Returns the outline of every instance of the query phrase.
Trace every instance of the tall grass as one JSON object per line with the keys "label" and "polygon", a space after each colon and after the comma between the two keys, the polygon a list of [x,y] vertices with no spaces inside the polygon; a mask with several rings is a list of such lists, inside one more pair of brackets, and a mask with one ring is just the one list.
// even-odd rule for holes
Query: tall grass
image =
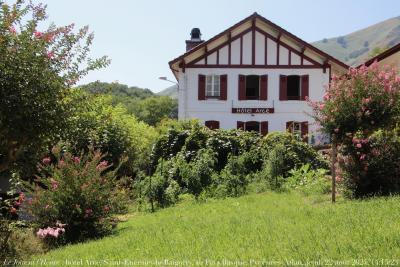
{"label": "tall grass", "polygon": [[[130,261],[148,260],[149,265],[157,265],[156,259],[161,266],[167,265],[164,260],[176,260],[184,266],[197,263],[201,266],[217,264],[217,261],[228,263],[246,263],[250,265],[263,264],[288,265],[316,261],[321,263],[337,260],[350,264],[357,260],[369,261],[381,259],[394,259],[400,255],[400,197],[374,199],[366,201],[342,201],[336,204],[330,204],[328,198],[317,199],[293,194],[264,193],[244,196],[239,198],[214,201],[199,204],[187,203],[159,211],[153,214],[139,214],[120,224],[115,235],[103,239],[82,244],[72,245],[55,250],[39,258],[58,261],[57,264],[67,266],[66,260],[81,259],[85,266],[85,260],[106,260],[103,265],[111,265],[113,260]],[[146,265],[143,261],[139,266]]]}

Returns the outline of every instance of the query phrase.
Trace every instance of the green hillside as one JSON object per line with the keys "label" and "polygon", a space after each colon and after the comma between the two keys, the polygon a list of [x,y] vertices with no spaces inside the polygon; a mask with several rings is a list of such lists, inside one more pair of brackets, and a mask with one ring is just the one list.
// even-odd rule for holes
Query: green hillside
{"label": "green hillside", "polygon": [[177,85],[173,85],[163,90],[156,94],[164,96],[168,96],[175,99],[178,98],[178,92],[177,88],[178,89]]}
{"label": "green hillside", "polygon": [[[375,265],[373,260],[386,259],[397,259],[400,254],[400,215],[398,211],[400,198],[396,197],[386,198],[379,198],[363,201],[341,201],[335,204],[329,202],[329,196],[320,196],[306,197],[293,193],[265,193],[249,195],[234,199],[216,200],[209,199],[203,204],[188,199],[177,206],[152,213],[133,213],[125,217],[127,221],[119,225],[114,235],[103,239],[86,243],[66,246],[39,257],[43,260],[57,261],[57,266],[66,266],[66,260],[82,259],[83,265],[87,265],[85,260],[89,259],[95,261],[108,260],[102,265],[107,266],[118,260],[148,261],[148,264],[136,264],[140,266],[155,266],[157,261],[175,261],[182,266],[207,266],[218,266],[217,261],[235,261],[244,262],[249,266],[255,266],[257,261],[275,261],[275,265],[292,265],[289,261],[305,262],[321,260],[327,263],[334,260],[349,261],[341,266],[360,265],[356,260],[363,259],[365,265]],[[244,266],[231,264],[226,266]],[[168,266],[164,263],[157,266]]]}
{"label": "green hillside", "polygon": [[400,43],[400,16],[398,17],[392,18],[352,33],[338,37],[321,40],[311,44],[351,66],[359,65],[370,57],[370,54],[373,49],[378,47],[384,49],[388,48]]}

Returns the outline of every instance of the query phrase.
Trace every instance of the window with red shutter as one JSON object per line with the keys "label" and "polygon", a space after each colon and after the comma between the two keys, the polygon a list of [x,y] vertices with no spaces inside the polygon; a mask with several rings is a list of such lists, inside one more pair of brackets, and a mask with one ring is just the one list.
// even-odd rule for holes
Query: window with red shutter
{"label": "window with red shutter", "polygon": [[309,96],[309,75],[303,75],[301,78],[301,100],[306,100]]}
{"label": "window with red shutter", "polygon": [[219,121],[211,120],[207,121],[205,121],[205,126],[212,130],[219,129]]}
{"label": "window with red shutter", "polygon": [[260,78],[260,100],[267,100],[268,98],[268,75],[262,75]]}
{"label": "window with red shutter", "polygon": [[287,76],[285,75],[280,75],[279,98],[282,102],[283,101],[287,100]]}
{"label": "window with red shutter", "polygon": [[220,100],[227,100],[227,75],[221,75],[220,78]]}
{"label": "window with red shutter", "polygon": [[198,100],[205,100],[205,92],[206,80],[206,76],[204,75],[199,74],[198,77]]}
{"label": "window with red shutter", "polygon": [[293,133],[293,121],[290,121],[286,122],[286,131],[290,133]]}
{"label": "window with red shutter", "polygon": [[261,128],[260,132],[262,136],[264,136],[268,134],[268,121],[262,121],[261,124]]}
{"label": "window with red shutter", "polygon": [[238,99],[241,100],[245,100],[246,98],[246,91],[245,93],[246,87],[246,80],[245,75],[239,75],[238,80]]}

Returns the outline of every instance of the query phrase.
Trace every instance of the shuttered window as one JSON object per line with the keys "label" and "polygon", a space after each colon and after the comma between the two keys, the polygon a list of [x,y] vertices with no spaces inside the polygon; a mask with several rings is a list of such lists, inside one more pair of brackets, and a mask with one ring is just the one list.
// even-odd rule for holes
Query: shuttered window
{"label": "shuttered window", "polygon": [[206,78],[206,97],[219,97],[220,95],[220,76],[218,75],[207,75]]}
{"label": "shuttered window", "polygon": [[219,121],[211,120],[207,121],[205,121],[205,126],[212,130],[218,129],[220,128],[220,124]]}
{"label": "shuttered window", "polygon": [[288,121],[286,124],[286,128],[287,132],[288,132],[295,135],[298,139],[308,143],[308,133],[309,135],[308,123],[307,121],[301,122],[292,121]]}

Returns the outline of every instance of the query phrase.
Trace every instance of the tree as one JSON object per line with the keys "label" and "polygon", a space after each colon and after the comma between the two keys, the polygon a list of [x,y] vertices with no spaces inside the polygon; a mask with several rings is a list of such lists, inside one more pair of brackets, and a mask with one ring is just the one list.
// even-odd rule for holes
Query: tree
{"label": "tree", "polygon": [[177,118],[177,113],[178,109],[177,100],[171,98],[167,96],[157,96],[153,97],[150,97],[137,102],[137,105],[133,108],[132,112],[138,119],[143,121],[150,125],[155,125],[164,119],[169,118]]}
{"label": "tree", "polygon": [[400,116],[400,79],[397,69],[388,67],[380,68],[376,62],[369,67],[363,66],[357,69],[350,69],[347,74],[340,77],[333,76],[331,83],[324,96],[323,101],[310,103],[314,111],[314,116],[316,120],[321,126],[321,130],[332,137],[332,148],[333,153],[332,160],[332,185],[335,186],[336,175],[335,174],[336,146],[340,145],[343,153],[349,156],[354,160],[358,160],[363,159],[360,149],[368,142],[368,138],[378,129],[390,129],[394,128]]}
{"label": "tree", "polygon": [[15,4],[10,5],[0,2],[0,173],[7,171],[14,167],[24,154],[28,151],[36,153],[52,143],[62,131],[69,109],[64,100],[65,95],[68,94],[69,88],[90,71],[108,65],[109,61],[106,57],[93,60],[88,57],[89,49],[93,39],[93,35],[86,26],[74,33],[74,24],[61,27],[52,25],[43,31],[39,30],[38,25],[46,20],[46,6],[18,0]]}

